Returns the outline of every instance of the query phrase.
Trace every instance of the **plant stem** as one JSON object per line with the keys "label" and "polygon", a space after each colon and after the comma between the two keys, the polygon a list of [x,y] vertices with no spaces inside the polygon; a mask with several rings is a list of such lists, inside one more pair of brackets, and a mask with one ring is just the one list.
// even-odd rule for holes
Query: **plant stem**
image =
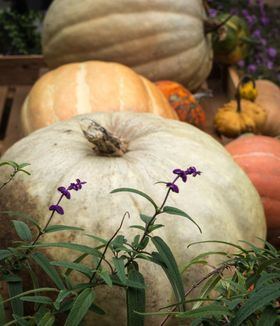
{"label": "plant stem", "polygon": [[108,249],[110,244],[116,236],[121,229],[126,216],[127,214],[129,217],[129,212],[125,212],[121,221],[121,223],[120,225],[113,235],[107,243],[105,247],[101,257],[99,261],[95,270],[96,270],[92,275],[90,279],[90,283],[92,283],[101,264],[104,259],[106,253]]}

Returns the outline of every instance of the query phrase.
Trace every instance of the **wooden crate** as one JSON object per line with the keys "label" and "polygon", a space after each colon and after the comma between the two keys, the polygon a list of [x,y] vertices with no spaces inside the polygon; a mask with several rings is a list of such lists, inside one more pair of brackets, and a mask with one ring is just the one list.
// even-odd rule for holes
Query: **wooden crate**
{"label": "wooden crate", "polygon": [[42,56],[37,55],[35,56],[0,56],[0,157],[4,151],[23,136],[20,126],[20,111],[25,98],[33,84],[41,75],[47,71],[47,69]]}

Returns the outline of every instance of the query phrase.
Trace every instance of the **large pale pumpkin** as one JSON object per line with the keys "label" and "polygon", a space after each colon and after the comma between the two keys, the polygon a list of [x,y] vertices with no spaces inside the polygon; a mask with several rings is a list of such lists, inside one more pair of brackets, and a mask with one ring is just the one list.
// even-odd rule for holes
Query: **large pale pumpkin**
{"label": "large pale pumpkin", "polygon": [[[187,212],[202,228],[201,235],[194,224],[180,217],[162,214],[158,221],[167,227],[155,231],[170,245],[180,267],[192,257],[204,251],[222,249],[220,244],[194,246],[188,249],[187,245],[191,242],[212,239],[218,239],[237,243],[241,238],[256,243],[256,237],[266,238],[266,227],[263,209],[259,196],[244,172],[236,164],[224,147],[207,134],[192,126],[179,121],[165,119],[152,114],[139,113],[100,113],[78,116],[36,131],[13,145],[1,159],[30,163],[31,176],[19,175],[6,188],[0,199],[1,209],[11,209],[25,211],[32,214],[42,225],[47,221],[49,205],[54,203],[58,200],[57,186],[66,186],[78,178],[87,183],[80,192],[73,192],[71,200],[66,200],[61,203],[66,215],[55,217],[54,223],[79,226],[85,228],[86,232],[110,239],[119,225],[125,211],[130,211],[130,219],[126,219],[120,234],[125,234],[131,240],[137,231],[128,227],[139,222],[139,212],[149,215],[153,212],[153,207],[141,197],[130,193],[109,194],[116,187],[134,187],[149,194],[159,205],[166,194],[166,186],[154,182],[172,180],[174,176],[171,171],[175,168],[185,168],[195,165],[203,174],[195,178],[190,177],[186,183],[179,183],[180,194],[172,193],[166,205],[175,206]],[[141,270],[145,276],[147,285],[147,311],[155,311],[160,307],[171,303],[171,288],[164,274],[158,266],[139,262]],[[94,120],[107,129],[123,142],[123,147],[116,157],[102,156],[102,147],[98,154],[93,150],[93,146],[83,134],[80,125],[87,123],[89,118]],[[98,325],[125,325],[125,294],[123,290],[98,287],[97,301],[109,314],[99,317]],[[48,241],[68,241],[94,245],[93,240],[80,234],[67,232],[63,233],[49,234]],[[184,275],[185,286],[189,286],[206,271],[206,267],[199,266]],[[48,251],[54,258],[64,260],[74,258],[70,254],[66,256],[63,250]],[[11,227],[5,218],[5,223],[1,221],[2,238]],[[159,318],[153,317],[146,325],[158,325]],[[209,260],[213,266],[218,263],[218,257],[211,256]],[[93,324],[93,316],[89,316],[89,325]]]}
{"label": "large pale pumpkin", "polygon": [[42,40],[44,57],[51,68],[66,63],[90,60],[99,60],[119,62],[129,66],[153,81],[166,79],[181,82],[190,90],[196,89],[207,77],[212,67],[212,51],[210,35],[207,36],[204,30],[205,11],[201,0],[159,0],[155,1],[147,0],[85,0],[81,1],[73,0],[55,0],[51,5],[44,20]]}
{"label": "large pale pumpkin", "polygon": [[156,86],[148,80],[122,64],[93,61],[89,62],[64,65],[44,75],[35,83],[25,101],[22,110],[21,115],[23,130],[27,134],[39,128],[44,127],[60,120],[66,120],[78,114],[102,111],[120,111],[149,112],[161,115],[167,118],[179,119],[176,113]]}
{"label": "large pale pumpkin", "polygon": [[[261,197],[264,207],[268,228],[268,237],[275,242],[277,241],[277,232],[280,237],[280,141],[271,137],[261,136],[244,136],[230,143],[226,146],[227,150],[232,154],[234,159],[245,171],[257,189]],[[280,238],[278,241],[278,245],[280,245]]]}

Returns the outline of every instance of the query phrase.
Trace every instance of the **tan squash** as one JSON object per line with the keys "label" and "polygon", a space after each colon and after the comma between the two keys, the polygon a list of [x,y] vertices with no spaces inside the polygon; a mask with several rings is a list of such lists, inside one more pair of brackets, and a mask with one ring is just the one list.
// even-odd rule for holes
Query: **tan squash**
{"label": "tan squash", "polygon": [[[56,190],[58,186],[66,186],[78,178],[87,183],[81,191],[73,193],[71,200],[61,202],[66,215],[55,216],[54,223],[78,226],[85,228],[86,232],[109,239],[117,229],[124,213],[129,210],[130,219],[126,219],[120,234],[124,234],[131,240],[138,231],[128,226],[139,223],[139,211],[149,216],[153,211],[152,205],[139,196],[128,193],[109,194],[111,190],[120,187],[132,187],[148,193],[159,205],[166,194],[166,186],[154,182],[172,180],[174,167],[184,169],[192,165],[202,171],[202,175],[195,178],[190,177],[186,183],[179,183],[180,194],[172,193],[166,205],[174,206],[187,212],[202,227],[202,235],[192,223],[180,217],[164,214],[160,215],[160,222],[166,226],[154,232],[161,235],[170,246],[180,267],[192,257],[204,251],[226,250],[230,248],[217,244],[192,246],[188,250],[187,246],[190,242],[213,239],[223,240],[235,243],[242,239],[260,244],[256,237],[266,238],[266,227],[263,209],[259,196],[246,175],[233,160],[224,147],[207,134],[188,124],[146,113],[114,112],[116,113],[95,113],[75,117],[71,120],[60,122],[36,131],[15,144],[6,152],[2,159],[30,163],[30,177],[19,174],[0,196],[0,210],[11,209],[25,211],[44,224],[48,217],[48,207],[57,201],[59,195]],[[95,325],[98,318],[98,325],[125,325],[125,292],[119,288],[98,287],[97,302],[108,314],[103,316],[88,315],[87,325]],[[158,266],[139,261],[141,271],[145,276],[147,287],[147,311],[154,311],[173,302],[170,285],[165,275]],[[90,125],[93,119],[117,137],[124,146],[120,146],[121,152],[104,150],[104,142],[97,152],[92,149],[97,145],[95,136],[95,145],[89,142],[82,132],[80,122]],[[94,240],[75,232],[49,233],[48,241],[62,241],[95,245]],[[204,265],[198,265],[183,275],[186,288],[208,270]],[[62,250],[47,251],[56,259],[70,259],[74,257]],[[1,221],[0,234],[5,237],[11,228],[5,215]],[[158,325],[163,316],[146,319],[146,325]],[[210,265],[217,265],[220,258],[215,255],[209,257]],[[151,244],[147,250],[154,250]]]}
{"label": "tan squash", "polygon": [[256,80],[256,87],[258,92],[258,96],[256,98],[255,103],[263,107],[266,111],[268,116],[265,124],[262,129],[262,133],[269,136],[280,136],[280,90],[278,86],[272,82],[268,80]]}
{"label": "tan squash", "polygon": [[129,68],[120,64],[95,61],[84,62],[64,65],[43,75],[33,86],[24,103],[21,114],[22,127],[25,135],[35,130],[49,125],[55,122],[68,119],[78,114],[102,111],[120,111],[149,112],[161,115],[166,118],[177,119],[179,118],[164,96],[155,85],[145,78],[139,75]]}
{"label": "tan squash", "polygon": [[121,63],[131,67],[139,73],[152,80],[173,80],[183,83],[189,90],[197,89],[205,80],[211,71],[213,55],[210,35],[205,35],[204,24],[206,16],[202,0],[178,0],[174,1],[168,0],[85,0],[81,1],[73,0],[54,0],[51,5],[44,20],[42,39],[43,51],[47,63],[52,68],[66,63],[93,60],[112,61]]}

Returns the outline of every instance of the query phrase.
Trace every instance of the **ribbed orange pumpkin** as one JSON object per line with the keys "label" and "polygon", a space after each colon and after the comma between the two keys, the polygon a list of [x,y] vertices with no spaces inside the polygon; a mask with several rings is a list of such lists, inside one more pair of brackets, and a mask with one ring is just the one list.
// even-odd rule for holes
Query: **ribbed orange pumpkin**
{"label": "ribbed orange pumpkin", "polygon": [[129,111],[138,112],[148,112],[160,115],[164,117],[178,120],[178,116],[163,95],[154,84],[131,69],[121,64],[98,61],[90,61],[82,63],[67,64],[45,74],[34,85],[24,103],[21,115],[23,130],[26,135],[35,130],[49,125],[55,122],[68,119],[76,115],[84,113],[99,112]]}
{"label": "ribbed orange pumpkin", "polygon": [[280,141],[275,138],[264,136],[243,136],[226,145],[226,149],[231,153],[235,161],[244,169],[261,196],[265,211],[268,227],[268,237],[271,241],[279,246],[280,244],[280,239],[276,238],[280,236]]}
{"label": "ribbed orange pumpkin", "polygon": [[200,105],[191,92],[182,85],[176,82],[168,80],[163,80],[155,82],[156,86],[160,89],[178,115],[180,120],[189,123],[198,127],[204,127],[206,119],[205,113]]}

